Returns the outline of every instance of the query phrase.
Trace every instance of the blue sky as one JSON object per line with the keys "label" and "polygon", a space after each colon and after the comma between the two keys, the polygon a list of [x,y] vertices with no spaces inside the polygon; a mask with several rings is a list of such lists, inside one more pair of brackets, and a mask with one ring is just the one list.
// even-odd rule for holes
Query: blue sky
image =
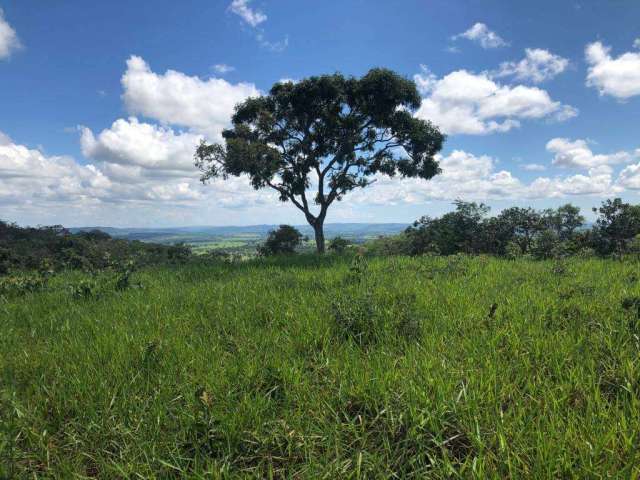
{"label": "blue sky", "polygon": [[424,103],[416,115],[432,120],[449,134],[441,159],[443,174],[431,181],[381,179],[369,189],[353,193],[332,207],[328,221],[411,221],[424,214],[436,215],[450,209],[453,198],[483,201],[498,210],[509,205],[553,206],[570,201],[586,209],[613,195],[639,203],[640,177],[640,1],[521,2],[493,1],[336,1],[318,2],[241,0],[108,2],[19,0],[0,0],[0,218],[24,224],[41,224],[141,226],[215,224],[301,223],[305,220],[293,206],[281,204],[271,192],[254,192],[243,178],[201,186],[192,163],[193,146],[202,138],[215,141],[228,121],[234,102],[268,90],[274,82],[333,72],[359,76],[374,66],[385,66],[417,81]]}

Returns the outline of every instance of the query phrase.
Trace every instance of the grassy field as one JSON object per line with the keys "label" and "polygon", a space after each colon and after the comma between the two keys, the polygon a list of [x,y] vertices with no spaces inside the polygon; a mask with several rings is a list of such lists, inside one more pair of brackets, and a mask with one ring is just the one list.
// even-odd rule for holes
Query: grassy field
{"label": "grassy field", "polygon": [[560,262],[509,261],[479,257],[362,259],[302,256],[295,258],[144,270],[131,277],[142,286],[116,292],[107,276],[95,279],[90,293],[77,294],[84,274],[68,273],[54,277],[44,291],[0,299],[0,478],[563,478],[637,478],[640,473],[640,285],[638,264],[595,259]]}

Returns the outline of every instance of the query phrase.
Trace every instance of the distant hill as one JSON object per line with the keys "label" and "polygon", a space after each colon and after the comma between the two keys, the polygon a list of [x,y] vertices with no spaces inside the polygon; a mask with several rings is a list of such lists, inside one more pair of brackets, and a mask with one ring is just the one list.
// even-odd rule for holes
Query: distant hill
{"label": "distant hill", "polygon": [[[172,244],[181,242],[195,244],[213,242],[232,238],[236,239],[241,238],[256,240],[261,240],[272,230],[278,228],[278,225],[263,224],[265,225],[235,226],[203,226],[181,227],[151,228],[127,228],[107,227],[101,226],[68,228],[73,233],[85,231],[100,230],[116,238],[149,242]],[[330,223],[325,225],[325,236],[329,238],[340,236],[356,241],[362,241],[380,236],[397,234],[407,228],[408,224],[404,223]],[[309,225],[295,225],[305,235],[313,238],[313,231]]]}

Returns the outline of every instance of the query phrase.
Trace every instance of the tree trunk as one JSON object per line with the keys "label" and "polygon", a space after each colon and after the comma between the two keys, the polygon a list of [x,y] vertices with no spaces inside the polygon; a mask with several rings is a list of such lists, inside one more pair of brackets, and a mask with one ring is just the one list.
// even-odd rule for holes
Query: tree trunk
{"label": "tree trunk", "polygon": [[323,228],[323,222],[318,218],[313,226],[315,234],[315,238],[317,250],[317,253],[321,254],[325,254],[325,240]]}

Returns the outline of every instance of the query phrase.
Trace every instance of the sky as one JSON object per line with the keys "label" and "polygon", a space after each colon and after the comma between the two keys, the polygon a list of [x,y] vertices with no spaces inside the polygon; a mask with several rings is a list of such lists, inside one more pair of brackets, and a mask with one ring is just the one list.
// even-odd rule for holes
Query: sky
{"label": "sky", "polygon": [[24,225],[108,226],[135,227],[304,223],[304,217],[293,205],[280,203],[272,191],[254,191],[245,177],[202,185],[192,159],[199,140],[219,141],[238,101],[268,92],[273,83],[338,72],[359,77],[374,67],[387,67],[416,82],[423,101],[415,116],[433,121],[448,137],[438,158],[443,172],[431,181],[380,177],[371,187],[352,192],[330,208],[327,222],[410,222],[423,215],[437,216],[452,209],[452,200],[482,201],[495,212],[512,205],[546,208],[572,202],[587,214],[604,199],[616,196],[640,204],[640,2],[636,0],[561,1],[355,0],[304,2],[289,0],[176,0],[88,2],[79,0],[0,0],[0,219]]}

